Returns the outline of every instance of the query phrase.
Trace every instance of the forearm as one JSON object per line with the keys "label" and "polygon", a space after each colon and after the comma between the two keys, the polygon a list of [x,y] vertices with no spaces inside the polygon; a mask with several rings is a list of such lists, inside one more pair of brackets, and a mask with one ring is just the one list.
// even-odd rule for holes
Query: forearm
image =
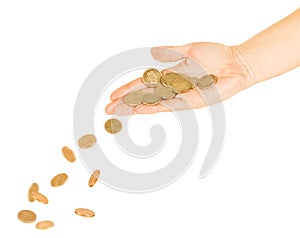
{"label": "forearm", "polygon": [[247,65],[255,83],[263,81],[284,73],[296,67],[300,66],[300,8],[290,15],[243,43],[237,47],[240,52],[241,56]]}

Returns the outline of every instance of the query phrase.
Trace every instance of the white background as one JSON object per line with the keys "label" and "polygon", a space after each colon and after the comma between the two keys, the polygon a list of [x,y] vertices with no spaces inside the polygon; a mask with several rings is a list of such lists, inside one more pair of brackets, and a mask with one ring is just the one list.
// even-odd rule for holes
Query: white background
{"label": "white background", "polygon": [[[232,45],[240,43],[292,12],[300,5],[295,1],[240,1],[236,0],[182,1],[91,1],[12,1],[0,2],[0,87],[1,121],[0,127],[1,157],[0,174],[1,178],[0,229],[1,237],[132,237],[299,237],[300,201],[299,185],[300,177],[300,157],[299,146],[300,122],[299,105],[300,71],[297,69],[244,91],[224,103],[227,118],[226,139],[220,161],[210,175],[201,181],[197,178],[210,140],[209,133],[210,124],[207,109],[196,110],[202,142],[197,157],[187,173],[172,185],[157,192],[137,195],[118,192],[98,183],[93,189],[87,186],[89,174],[79,159],[73,165],[63,159],[60,151],[62,146],[67,145],[74,149],[72,126],[74,104],[78,90],[86,77],[98,64],[109,57],[122,51],[138,47],[162,45],[178,45],[196,41],[211,41]],[[33,224],[24,224],[18,221],[17,212],[23,209],[31,209],[36,212],[38,220],[49,219],[55,221],[55,227],[45,231],[36,230]],[[42,193],[49,197],[49,204],[29,203],[27,199],[27,190],[32,182],[38,182]],[[61,188],[52,188],[49,183],[50,179],[59,172],[67,172],[70,180]],[[96,217],[91,220],[73,215],[76,207],[86,207],[96,211]],[[132,134],[133,138],[148,138],[148,133],[145,129],[144,136]],[[103,113],[103,121],[110,118]],[[164,118],[173,117],[163,113]],[[107,97],[102,104],[109,102]]]}

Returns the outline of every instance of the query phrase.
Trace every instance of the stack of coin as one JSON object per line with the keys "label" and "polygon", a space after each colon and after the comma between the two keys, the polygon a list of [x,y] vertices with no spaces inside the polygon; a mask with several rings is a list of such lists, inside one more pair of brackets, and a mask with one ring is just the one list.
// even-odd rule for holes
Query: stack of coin
{"label": "stack of coin", "polygon": [[210,74],[208,74],[200,78],[194,77],[189,77],[185,75],[173,72],[170,72],[163,75],[160,71],[154,68],[150,68],[145,71],[143,75],[142,80],[145,85],[150,88],[154,88],[154,92],[148,93],[144,93],[140,91],[136,91],[128,94],[125,96],[124,100],[127,105],[135,107],[142,104],[151,106],[159,104],[163,100],[169,100],[176,97],[176,95],[188,92],[188,91],[197,87],[201,90],[205,90],[210,88],[214,86],[217,82],[217,76]]}

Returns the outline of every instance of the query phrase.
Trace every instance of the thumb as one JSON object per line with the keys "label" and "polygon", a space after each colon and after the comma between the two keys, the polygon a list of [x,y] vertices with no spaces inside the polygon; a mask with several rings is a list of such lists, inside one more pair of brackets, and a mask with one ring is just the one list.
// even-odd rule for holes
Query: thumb
{"label": "thumb", "polygon": [[159,61],[164,62],[173,62],[181,60],[185,58],[186,54],[190,47],[190,45],[185,45],[181,46],[171,46],[155,47],[151,49],[151,53],[154,58]]}

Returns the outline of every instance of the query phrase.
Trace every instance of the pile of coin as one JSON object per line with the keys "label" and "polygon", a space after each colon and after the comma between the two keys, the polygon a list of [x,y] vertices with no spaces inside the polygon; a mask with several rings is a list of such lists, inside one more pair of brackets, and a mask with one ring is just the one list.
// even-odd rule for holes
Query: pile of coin
{"label": "pile of coin", "polygon": [[154,91],[150,93],[144,93],[140,91],[136,91],[128,94],[124,97],[124,100],[127,105],[135,107],[142,104],[151,106],[159,104],[163,100],[169,100],[176,97],[176,95],[188,92],[188,91],[197,87],[202,90],[208,89],[214,86],[217,82],[217,76],[210,74],[206,75],[200,78],[194,77],[189,77],[185,75],[173,72],[163,74],[158,70],[154,68],[150,68],[145,71],[142,78],[143,83],[149,88],[154,88]]}
{"label": "pile of coin", "polygon": [[[185,75],[173,72],[169,72],[163,75],[162,72],[154,68],[151,68],[146,70],[143,74],[142,80],[145,85],[149,88],[154,88],[153,92],[146,93],[141,91],[135,91],[127,94],[124,98],[124,102],[128,105],[134,107],[141,105],[146,105],[151,106],[159,104],[163,100],[169,100],[176,97],[176,95],[188,92],[188,91],[197,87],[202,90],[208,89],[214,86],[217,82],[217,77],[211,74],[207,74],[200,78],[194,77],[189,77]],[[106,121],[104,125],[105,130],[109,133],[112,134],[118,133],[122,128],[121,122],[117,119],[113,118]],[[86,134],[79,139],[78,143],[79,147],[83,149],[87,149],[95,145],[97,140],[95,136],[91,134]]]}
{"label": "pile of coin", "polygon": [[[37,201],[43,204],[48,204],[49,201],[48,198],[39,191],[39,187],[37,183],[33,183],[28,190],[28,200],[31,202]],[[21,210],[18,214],[18,219],[25,223],[32,223],[36,221],[36,215],[33,211],[29,210]],[[57,187],[61,186],[66,183],[67,179],[68,179],[68,175],[64,173],[60,173],[51,179],[50,183],[52,187]],[[68,147],[64,146],[62,149],[62,153],[66,160],[72,163],[76,161],[75,153]],[[84,208],[78,208],[74,211],[76,215],[87,217],[95,217],[95,212],[91,210]],[[40,221],[36,223],[35,227],[38,229],[48,229],[54,226],[54,222],[46,220],[44,221]],[[100,170],[95,170],[90,177],[88,184],[89,187],[93,187],[97,182],[100,175]],[[94,143],[95,138],[87,136],[85,139],[86,146],[89,146]],[[92,138],[92,143],[91,141],[89,138]]]}

